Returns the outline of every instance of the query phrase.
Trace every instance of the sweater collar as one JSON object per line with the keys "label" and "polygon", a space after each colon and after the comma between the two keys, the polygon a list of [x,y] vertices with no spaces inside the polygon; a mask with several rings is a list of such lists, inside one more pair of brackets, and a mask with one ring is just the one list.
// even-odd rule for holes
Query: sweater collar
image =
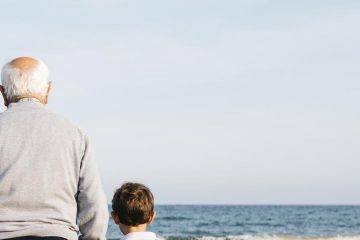
{"label": "sweater collar", "polygon": [[134,233],[125,234],[127,235],[123,236],[121,240],[155,240],[157,239],[156,235],[152,232],[132,232]]}
{"label": "sweater collar", "polygon": [[25,99],[17,102],[13,102],[9,104],[8,109],[9,110],[19,108],[43,108],[45,105],[41,103],[41,102],[36,99],[28,98]]}

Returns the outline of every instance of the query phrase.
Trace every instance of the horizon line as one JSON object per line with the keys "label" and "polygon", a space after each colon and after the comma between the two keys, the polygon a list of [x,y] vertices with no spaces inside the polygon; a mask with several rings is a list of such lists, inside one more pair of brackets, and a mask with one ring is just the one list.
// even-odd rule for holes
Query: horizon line
{"label": "horizon line", "polygon": [[[351,203],[353,204],[347,203],[297,203],[256,203],[252,204],[248,203],[156,203],[153,205],[158,206],[359,206],[360,208],[360,203]],[[108,203],[109,206],[112,203]]]}

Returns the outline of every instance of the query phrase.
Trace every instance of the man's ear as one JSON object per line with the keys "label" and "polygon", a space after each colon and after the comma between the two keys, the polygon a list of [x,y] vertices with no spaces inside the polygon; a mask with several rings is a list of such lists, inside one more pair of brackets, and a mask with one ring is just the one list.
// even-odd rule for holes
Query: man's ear
{"label": "man's ear", "polygon": [[111,215],[115,223],[118,224],[120,223],[119,216],[113,211],[112,210]]}
{"label": "man's ear", "polygon": [[156,216],[156,212],[154,212],[156,211],[152,212],[152,215],[151,213],[148,223],[147,221],[147,225],[150,225],[152,223]]}
{"label": "man's ear", "polygon": [[52,83],[50,80],[48,83],[48,87],[46,95],[44,101],[45,101],[44,104],[47,104],[48,102],[48,97],[52,89]]}
{"label": "man's ear", "polygon": [[4,104],[7,108],[9,104],[9,102],[6,96],[4,87],[1,85],[0,86],[0,91],[2,94],[4,100]]}

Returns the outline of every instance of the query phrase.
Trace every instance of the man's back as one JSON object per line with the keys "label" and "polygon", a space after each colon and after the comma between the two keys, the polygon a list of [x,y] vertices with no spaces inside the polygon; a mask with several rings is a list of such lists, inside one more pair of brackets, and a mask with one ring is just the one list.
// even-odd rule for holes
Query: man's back
{"label": "man's back", "polygon": [[0,114],[0,239],[22,236],[58,236],[70,239],[77,239],[77,232],[76,219],[77,213],[80,220],[80,231],[84,234],[83,239],[101,239],[105,234],[108,217],[107,205],[101,186],[96,166],[87,137],[80,129],[67,120],[46,110],[42,103],[30,100],[10,104],[8,110]]}

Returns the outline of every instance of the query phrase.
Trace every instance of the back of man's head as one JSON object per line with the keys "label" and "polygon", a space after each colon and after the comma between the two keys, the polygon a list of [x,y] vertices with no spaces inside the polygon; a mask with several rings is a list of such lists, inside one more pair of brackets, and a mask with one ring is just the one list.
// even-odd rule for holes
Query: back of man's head
{"label": "back of man's head", "polygon": [[152,194],[149,188],[142,184],[136,183],[131,183],[129,182],[122,185],[115,193],[112,202],[112,206],[113,210],[118,216],[121,223],[128,226],[136,226],[147,223],[151,220],[154,212],[154,199]]}
{"label": "back of man's head", "polygon": [[3,87],[3,91],[6,97],[9,101],[20,98],[25,97],[34,97],[32,96],[44,97],[47,95],[49,88],[48,73],[48,69],[46,65],[40,60],[29,57],[21,57],[13,60],[4,65],[1,74],[1,82]]}

